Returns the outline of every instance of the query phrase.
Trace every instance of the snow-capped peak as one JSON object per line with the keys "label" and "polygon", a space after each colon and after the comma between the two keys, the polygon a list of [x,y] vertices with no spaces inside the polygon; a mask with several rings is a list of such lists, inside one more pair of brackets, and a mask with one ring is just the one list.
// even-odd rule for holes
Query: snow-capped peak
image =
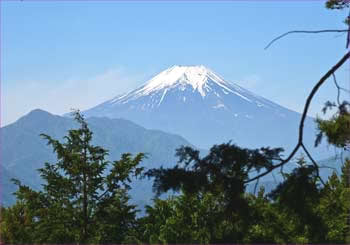
{"label": "snow-capped peak", "polygon": [[193,89],[198,91],[202,96],[205,96],[204,88],[206,83],[209,79],[217,83],[224,85],[225,81],[209,69],[202,65],[196,66],[183,66],[175,65],[165,70],[154,77],[145,84],[138,92],[146,95],[156,90],[172,87],[178,85],[192,85]]}
{"label": "snow-capped peak", "polygon": [[[142,86],[130,92],[120,96],[118,96],[108,102],[108,104],[115,105],[125,104],[131,102],[136,103],[137,100],[142,98],[142,108],[158,108],[165,99],[167,95],[176,93],[178,98],[181,98],[182,103],[188,103],[187,101],[188,92],[198,92],[207,102],[212,101],[212,109],[225,108],[226,104],[222,102],[232,98],[231,95],[247,102],[255,104],[259,107],[265,107],[269,106],[276,107],[271,102],[261,97],[256,95],[241,87],[233,83],[225,81],[225,80],[203,65],[189,66],[185,66],[175,65],[161,72],[149,80]],[[130,105],[131,107],[136,105]]]}

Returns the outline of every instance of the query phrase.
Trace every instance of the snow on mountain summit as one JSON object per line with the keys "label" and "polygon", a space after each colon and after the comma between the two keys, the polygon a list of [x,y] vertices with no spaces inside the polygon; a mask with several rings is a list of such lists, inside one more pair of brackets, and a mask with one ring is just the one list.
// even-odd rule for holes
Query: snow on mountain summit
{"label": "snow on mountain summit", "polygon": [[[247,90],[232,82],[227,81],[208,68],[202,65],[194,66],[183,66],[175,65],[161,72],[133,91],[116,97],[85,111],[84,116],[93,117],[125,118],[150,129],[158,129],[181,135],[197,146],[208,148],[215,143],[221,143],[232,139],[242,145],[253,147],[261,146],[264,142],[258,140],[270,138],[269,145],[288,147],[295,137],[300,116],[299,114]],[[312,119],[305,128],[309,126],[313,136],[314,124]]]}
{"label": "snow on mountain summit", "polygon": [[198,66],[178,66],[176,65],[171,67],[160,73],[150,80],[145,85],[140,92],[144,92],[144,94],[148,94],[152,91],[174,86],[179,85],[179,84],[184,85],[188,84],[192,86],[194,90],[198,90],[198,91],[204,98],[205,94],[204,88],[206,83],[209,79],[223,84],[226,82],[222,79],[213,72],[207,68],[202,65]]}
{"label": "snow on mountain summit", "polygon": [[111,104],[125,104],[143,97],[147,97],[149,101],[144,103],[143,107],[154,108],[160,106],[166,96],[175,91],[177,92],[179,98],[185,103],[188,99],[184,93],[190,91],[191,93],[198,92],[203,99],[208,99],[208,97],[214,97],[219,100],[211,107],[216,108],[226,108],[222,99],[228,95],[235,95],[249,103],[254,103],[260,107],[271,105],[270,101],[264,99],[233,83],[228,82],[208,68],[202,65],[190,66],[185,66],[175,65],[161,72],[149,80],[142,86],[126,94],[116,97],[108,102]]}

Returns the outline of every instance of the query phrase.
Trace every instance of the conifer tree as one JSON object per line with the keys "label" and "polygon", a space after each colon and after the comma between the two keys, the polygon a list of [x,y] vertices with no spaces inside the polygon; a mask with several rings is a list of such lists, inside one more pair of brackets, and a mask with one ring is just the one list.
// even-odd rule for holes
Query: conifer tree
{"label": "conifer tree", "polygon": [[[13,181],[20,187],[16,193],[18,199],[13,210],[24,205],[23,209],[30,214],[27,229],[33,235],[33,239],[25,242],[46,243],[76,243],[80,244],[89,243],[122,243],[135,223],[135,206],[127,204],[129,199],[127,193],[130,187],[131,178],[139,176],[143,169],[137,166],[145,156],[141,152],[133,158],[129,153],[123,154],[120,160],[111,162],[106,160],[109,151],[91,144],[92,134],[85,120],[79,111],[74,112],[75,119],[79,124],[81,128],[69,130],[68,135],[64,137],[66,142],[62,143],[45,134],[40,135],[52,146],[57,156],[57,162],[52,164],[46,162],[44,168],[38,169],[45,182],[42,191],[35,191],[21,184],[17,179]],[[22,241],[14,239],[5,242],[18,243]],[[2,229],[2,233],[7,232]]]}

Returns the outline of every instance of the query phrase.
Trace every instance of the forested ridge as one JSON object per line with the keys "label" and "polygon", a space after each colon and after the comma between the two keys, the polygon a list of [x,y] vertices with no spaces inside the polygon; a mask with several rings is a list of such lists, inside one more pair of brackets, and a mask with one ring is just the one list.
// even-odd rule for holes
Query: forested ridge
{"label": "forested ridge", "polygon": [[[200,157],[198,151],[189,147],[183,147],[177,150],[179,162],[174,168],[146,170],[137,166],[146,156],[141,153],[134,156],[127,153],[122,155],[121,159],[111,162],[105,160],[108,151],[98,146],[90,145],[93,134],[82,116],[76,111],[75,118],[80,125],[79,129],[70,130],[63,143],[46,135],[42,135],[57,154],[58,161],[54,163],[46,163],[44,168],[38,170],[45,181],[42,191],[36,191],[24,185],[18,180],[14,180],[18,187],[16,193],[17,201],[14,206],[1,208],[1,220],[0,233],[2,242],[6,244],[20,244],[67,243],[88,244],[135,243],[139,244],[204,243],[346,243],[349,232],[348,218],[350,202],[350,192],[348,180],[350,162],[346,162],[340,176],[333,174],[324,185],[320,184],[315,166],[307,164],[303,157],[298,158],[298,167],[291,172],[284,174],[284,181],[268,194],[261,188],[254,194],[245,191],[250,172],[268,170],[283,150],[278,148],[245,149],[230,143],[213,146],[207,156]],[[128,203],[131,177],[147,178],[151,176],[154,180],[155,197],[153,204],[146,207],[145,217],[137,217],[137,207]],[[169,190],[174,190],[178,193],[162,200],[156,196]]]}

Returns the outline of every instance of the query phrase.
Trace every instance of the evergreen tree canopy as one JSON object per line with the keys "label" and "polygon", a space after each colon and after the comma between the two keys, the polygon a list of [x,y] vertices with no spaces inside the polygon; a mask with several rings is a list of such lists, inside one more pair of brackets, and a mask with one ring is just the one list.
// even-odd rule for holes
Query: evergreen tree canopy
{"label": "evergreen tree canopy", "polygon": [[[105,159],[109,151],[100,147],[91,145],[92,133],[81,114],[76,110],[74,119],[80,124],[80,128],[69,130],[68,135],[64,138],[66,142],[62,143],[45,134],[41,135],[52,147],[57,156],[57,162],[53,164],[46,163],[44,168],[39,169],[41,177],[45,180],[42,191],[35,191],[15,180],[14,181],[19,187],[17,193],[17,202],[13,208],[14,210],[21,209],[26,213],[27,222],[26,231],[20,235],[29,237],[33,240],[26,239],[26,243],[106,243],[110,242],[120,243],[127,237],[129,229],[134,225],[136,211],[134,206],[128,204],[129,198],[127,194],[132,177],[138,177],[144,169],[137,166],[145,156],[141,153],[133,157],[128,153],[122,155],[120,160],[110,162]],[[2,230],[2,235],[9,238],[7,242],[16,243],[21,240],[11,240],[11,231]],[[109,170],[106,168],[111,165]]]}
{"label": "evergreen tree canopy", "polygon": [[268,169],[272,167],[274,160],[280,159],[280,153],[284,150],[281,148],[274,148],[276,149],[264,148],[253,150],[242,148],[230,143],[224,143],[226,144],[216,145],[211,148],[209,154],[202,159],[199,155],[199,151],[189,147],[182,147],[178,149],[176,154],[179,158],[178,164],[174,168],[162,169],[164,168],[150,170],[145,174],[150,177],[154,177],[154,189],[158,194],[172,190],[179,191],[181,188],[184,192],[193,193],[211,193],[217,196],[223,194],[225,204],[228,211],[239,212],[243,213],[247,205],[242,196],[245,190],[245,182],[248,178],[248,174],[253,171],[258,172],[262,169]]}

